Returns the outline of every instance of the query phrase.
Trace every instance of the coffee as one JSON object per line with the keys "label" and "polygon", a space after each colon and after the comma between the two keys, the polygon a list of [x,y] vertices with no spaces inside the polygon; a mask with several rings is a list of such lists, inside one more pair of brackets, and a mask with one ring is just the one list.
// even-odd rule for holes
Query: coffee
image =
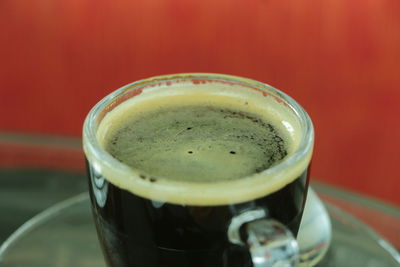
{"label": "coffee", "polygon": [[307,166],[310,155],[282,173],[271,175],[267,171],[290,156],[297,148],[301,134],[299,123],[292,111],[277,101],[274,95],[263,96],[262,92],[249,89],[244,86],[215,82],[194,85],[191,81],[180,81],[171,85],[162,84],[148,89],[133,97],[128,99],[109,109],[100,123],[97,133],[98,143],[125,167],[129,166],[132,178],[127,179],[118,174],[114,169],[102,168],[108,172],[106,179],[115,185],[131,192],[157,201],[181,204],[212,205],[236,203],[259,197],[278,190],[298,177]]}
{"label": "coffee", "polygon": [[219,78],[198,80],[189,78],[130,85],[136,90],[127,90],[104,101],[108,105],[97,111],[98,116],[90,119],[97,123],[95,135],[97,150],[91,148],[94,137],[84,136],[84,146],[88,162],[90,192],[95,221],[106,260],[109,266],[143,266],[160,267],[179,266],[192,267],[253,266],[247,248],[232,243],[226,235],[232,219],[243,212],[259,208],[264,209],[268,216],[281,222],[296,235],[300,222],[308,185],[308,167],[311,157],[312,139],[301,155],[296,155],[304,133],[296,112],[277,95],[237,81],[231,82]]}
{"label": "coffee", "polygon": [[201,102],[195,105],[182,105],[164,108],[160,107],[146,113],[130,111],[132,116],[110,131],[105,142],[105,147],[108,152],[124,164],[142,171],[140,175],[143,179],[151,178],[154,183],[159,179],[168,179],[192,182],[214,182],[244,178],[255,173],[259,173],[283,159],[286,155],[287,137],[270,122],[259,116],[237,109],[233,110],[219,106]]}

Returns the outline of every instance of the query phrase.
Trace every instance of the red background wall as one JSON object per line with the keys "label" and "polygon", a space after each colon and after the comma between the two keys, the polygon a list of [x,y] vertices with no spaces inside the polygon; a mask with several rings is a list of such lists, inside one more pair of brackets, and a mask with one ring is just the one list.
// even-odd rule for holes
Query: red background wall
{"label": "red background wall", "polygon": [[37,133],[80,137],[82,121],[92,105],[109,92],[131,81],[155,75],[182,72],[213,72],[239,75],[263,81],[283,90],[303,105],[314,121],[316,133],[316,143],[313,167],[313,179],[343,187],[400,205],[399,187],[400,143],[399,107],[400,97],[400,0],[326,0],[322,1],[310,0],[229,0],[175,1],[171,0],[109,1],[71,0],[67,1],[39,0],[34,1],[2,0],[0,6],[0,131]]}

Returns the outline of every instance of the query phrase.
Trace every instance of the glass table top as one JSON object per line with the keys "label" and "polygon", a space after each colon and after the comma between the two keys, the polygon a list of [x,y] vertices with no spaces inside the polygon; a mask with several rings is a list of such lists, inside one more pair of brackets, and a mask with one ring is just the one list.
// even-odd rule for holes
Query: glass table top
{"label": "glass table top", "polygon": [[[105,266],[101,253],[92,219],[87,193],[80,193],[88,190],[84,172],[84,160],[79,139],[68,139],[56,137],[7,134],[2,133],[0,137],[0,195],[2,199],[0,206],[3,216],[0,217],[0,266]],[[332,242],[325,256],[317,266],[400,266],[398,252],[400,248],[400,209],[351,192],[318,183],[312,183],[312,186],[325,205],[332,224]]]}
{"label": "glass table top", "polygon": [[[0,266],[15,266],[105,266],[98,242],[90,208],[90,202],[87,193],[82,193],[59,203],[40,213],[25,223],[7,239],[0,249]],[[366,225],[338,207],[337,203],[344,201],[343,196],[338,196],[326,186],[314,185],[315,190],[320,198],[322,198],[329,215],[332,226],[332,239],[328,250],[322,260],[316,266],[338,267],[347,266],[361,266],[365,267],[372,266],[400,266],[400,257],[396,248],[389,244],[390,241],[398,242],[398,231],[391,237],[384,239]],[[392,216],[394,228],[400,224],[400,217],[394,209],[393,213],[386,211],[379,211],[382,216]]]}

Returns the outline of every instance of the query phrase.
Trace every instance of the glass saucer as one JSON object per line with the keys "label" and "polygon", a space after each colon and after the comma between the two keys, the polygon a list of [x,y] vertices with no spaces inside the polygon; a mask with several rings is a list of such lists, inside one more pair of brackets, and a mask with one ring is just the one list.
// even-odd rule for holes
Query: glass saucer
{"label": "glass saucer", "polygon": [[[0,249],[0,266],[14,267],[21,266],[55,266],[66,267],[73,266],[98,267],[105,266],[101,250],[99,246],[90,208],[90,203],[86,192],[59,203],[40,213],[24,224],[4,242]],[[324,206],[312,189],[308,198],[304,216],[298,238],[301,254],[301,267],[312,266],[337,267],[350,266],[354,267],[385,266],[389,267],[400,266],[400,257],[397,250],[363,223],[336,207],[333,195],[324,196],[328,193],[317,190],[318,196],[323,194]]]}

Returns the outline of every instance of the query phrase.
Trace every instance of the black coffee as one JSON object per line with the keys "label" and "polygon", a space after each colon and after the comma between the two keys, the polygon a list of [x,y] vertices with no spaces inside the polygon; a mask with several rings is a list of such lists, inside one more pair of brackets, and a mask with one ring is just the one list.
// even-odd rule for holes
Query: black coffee
{"label": "black coffee", "polygon": [[[266,207],[269,215],[283,223],[296,235],[299,227],[307,190],[308,174],[307,168],[299,177],[276,192],[269,195],[246,202],[229,205],[205,206],[178,205],[167,203],[162,203],[138,196],[105,181],[100,188],[96,186],[94,176],[89,180],[90,192],[94,216],[101,245],[108,266],[123,267],[247,267],[253,266],[247,247],[232,244],[227,237],[227,229],[232,218],[243,211],[257,207]],[[103,206],[99,205],[98,195],[104,193],[106,200]]]}
{"label": "black coffee", "polygon": [[298,230],[306,196],[307,188],[308,167],[311,155],[307,154],[299,161],[280,170],[267,172],[292,155],[301,137],[300,127],[292,111],[275,99],[244,87],[222,83],[194,85],[190,82],[182,86],[178,82],[176,87],[170,85],[145,91],[111,110],[102,120],[97,132],[97,141],[116,161],[112,164],[103,164],[91,158],[91,152],[87,152],[91,200],[98,233],[108,266],[169,267],[252,267],[248,247],[231,244],[227,236],[227,229],[233,217],[244,211],[262,207],[269,215],[284,224],[295,234]]}

